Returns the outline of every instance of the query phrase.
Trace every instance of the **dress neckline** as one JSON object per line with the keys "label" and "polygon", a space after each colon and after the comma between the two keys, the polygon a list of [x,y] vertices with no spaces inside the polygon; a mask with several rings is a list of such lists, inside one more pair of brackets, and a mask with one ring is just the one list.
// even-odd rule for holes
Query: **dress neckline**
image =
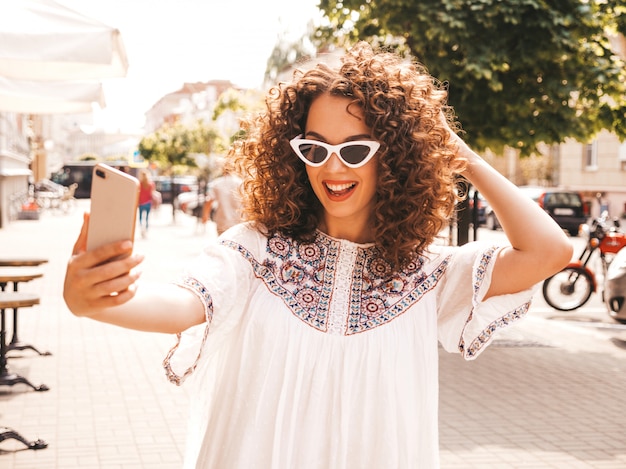
{"label": "dress neckline", "polygon": [[357,247],[362,249],[366,249],[371,248],[375,246],[375,242],[363,243],[359,243],[355,242],[342,238],[337,238],[333,237],[322,231],[318,228],[316,230],[317,236],[335,242],[345,245]]}

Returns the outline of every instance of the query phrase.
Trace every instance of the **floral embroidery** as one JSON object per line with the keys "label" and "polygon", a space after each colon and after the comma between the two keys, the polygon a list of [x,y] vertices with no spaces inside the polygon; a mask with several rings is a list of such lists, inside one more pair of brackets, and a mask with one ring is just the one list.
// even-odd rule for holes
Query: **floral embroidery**
{"label": "floral embroidery", "polygon": [[471,358],[476,356],[491,340],[497,331],[506,327],[525,316],[530,306],[530,302],[528,302],[523,305],[497,319],[492,322],[466,347],[463,337],[460,339],[459,350],[465,358]]}
{"label": "floral embroidery", "polygon": [[289,241],[283,238],[273,237],[268,240],[268,250],[270,251],[278,257],[284,260],[289,255],[290,247]]}
{"label": "floral embroidery", "polygon": [[267,240],[265,259],[258,260],[247,250],[237,243],[227,240],[221,243],[238,251],[249,261],[255,273],[275,295],[281,297],[293,314],[309,325],[323,332],[349,335],[363,332],[384,324],[403,314],[437,284],[445,271],[449,258],[444,259],[430,275],[423,271],[424,259],[417,259],[400,272],[394,272],[389,263],[384,260],[375,246],[363,247],[333,239],[320,232],[312,243],[301,243],[277,234]]}
{"label": "floral embroidery", "polygon": [[178,284],[178,285],[191,291],[199,297],[204,304],[206,325],[203,333],[202,342],[198,355],[192,365],[183,372],[182,376],[175,373],[171,366],[171,359],[178,348],[181,340],[181,333],[177,334],[177,342],[169,351],[164,359],[163,364],[168,380],[176,385],[180,386],[187,377],[193,373],[197,366],[200,356],[200,352],[203,348],[208,336],[209,331],[209,327],[212,321],[213,313],[213,305],[211,295],[201,283],[197,279],[188,277]]}
{"label": "floral embroidery", "polygon": [[[460,339],[459,346],[459,351],[468,359],[475,357],[491,340],[497,331],[504,328],[525,316],[530,306],[530,301],[523,305],[510,312],[509,312],[493,321],[467,346],[462,336]],[[485,251],[477,264],[474,276],[473,287],[474,295],[477,295],[485,279],[488,266],[495,252],[498,248],[494,246]],[[466,323],[466,327],[473,318],[473,309],[468,316]]]}
{"label": "floral embroidery", "polygon": [[497,247],[493,246],[483,253],[477,267],[475,275],[473,287],[474,287],[474,293],[477,294],[483,282],[487,271],[487,268],[495,251],[496,251]]}
{"label": "floral embroidery", "polygon": [[379,278],[384,278],[388,276],[391,271],[391,267],[385,260],[378,258],[371,260],[369,264],[369,270],[372,276],[375,276]]}
{"label": "floral embroidery", "polygon": [[210,324],[212,320],[213,310],[212,299],[210,294],[206,288],[201,282],[194,278],[190,277],[186,277],[179,285],[190,290],[196,294],[201,300],[205,308],[206,322]]}

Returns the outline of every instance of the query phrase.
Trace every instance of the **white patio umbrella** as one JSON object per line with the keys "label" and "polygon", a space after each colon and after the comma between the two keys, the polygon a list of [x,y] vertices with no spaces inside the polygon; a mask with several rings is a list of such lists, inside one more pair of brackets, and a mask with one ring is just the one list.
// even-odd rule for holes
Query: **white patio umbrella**
{"label": "white patio umbrella", "polygon": [[71,80],[100,79],[126,76],[128,67],[128,62],[123,42],[119,30],[83,15],[51,0],[15,0],[0,2],[0,76],[29,80]]}
{"label": "white patio umbrella", "polygon": [[13,112],[27,114],[87,113],[93,111],[93,104],[98,104],[101,109],[105,107],[104,95],[101,83],[95,82],[71,82],[67,81],[51,82],[16,80],[0,77],[0,111]]}
{"label": "white patio umbrella", "polygon": [[[93,101],[104,107],[104,99],[100,80],[127,76],[128,60],[120,32],[115,28],[83,15],[52,0],[0,0],[0,77],[5,79],[0,85],[0,112],[9,111],[30,114],[31,131],[35,132],[33,122],[43,114],[91,112]],[[46,171],[46,152],[33,151],[32,162],[36,179]],[[41,138],[36,134],[33,142]],[[41,82],[41,86],[36,86],[35,81]]]}

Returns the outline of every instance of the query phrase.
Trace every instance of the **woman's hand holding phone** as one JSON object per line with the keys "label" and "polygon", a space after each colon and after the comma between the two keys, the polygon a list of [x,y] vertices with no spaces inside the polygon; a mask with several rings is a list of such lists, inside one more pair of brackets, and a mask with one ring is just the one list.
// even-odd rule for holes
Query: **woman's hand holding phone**
{"label": "woman's hand holding phone", "polygon": [[72,313],[78,316],[91,316],[104,309],[119,305],[129,301],[136,293],[136,282],[141,275],[137,267],[143,260],[143,256],[138,254],[132,254],[132,244],[131,240],[116,241],[88,251],[86,247],[89,214],[85,214],[83,225],[67,266],[64,284],[64,299]]}
{"label": "woman's hand holding phone", "polygon": [[[125,303],[135,296],[136,282],[141,274],[136,268],[143,259],[142,255],[132,254],[133,246],[134,222],[136,214],[136,201],[132,181],[124,182],[126,191],[117,192],[116,209],[112,211],[106,209],[111,207],[111,199],[106,199],[117,184],[108,185],[94,186],[92,192],[92,209],[96,206],[97,223],[93,224],[95,214],[85,214],[81,231],[73,249],[72,257],[68,263],[64,285],[64,299],[70,310],[77,316],[92,316],[105,309]],[[121,192],[131,198],[127,200],[118,198]],[[121,212],[124,222],[120,223],[119,217]]]}

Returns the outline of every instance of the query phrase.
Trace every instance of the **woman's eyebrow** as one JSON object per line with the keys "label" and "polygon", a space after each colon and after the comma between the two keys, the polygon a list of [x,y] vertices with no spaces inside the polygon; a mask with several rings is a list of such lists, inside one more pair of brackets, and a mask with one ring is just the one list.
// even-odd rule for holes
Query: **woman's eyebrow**
{"label": "woman's eyebrow", "polygon": [[[360,134],[354,135],[349,137],[344,140],[344,142],[352,141],[365,140],[372,140],[371,136],[368,134]],[[321,135],[316,132],[312,131],[307,131],[304,136],[306,138],[312,138],[327,143],[327,140]]]}

